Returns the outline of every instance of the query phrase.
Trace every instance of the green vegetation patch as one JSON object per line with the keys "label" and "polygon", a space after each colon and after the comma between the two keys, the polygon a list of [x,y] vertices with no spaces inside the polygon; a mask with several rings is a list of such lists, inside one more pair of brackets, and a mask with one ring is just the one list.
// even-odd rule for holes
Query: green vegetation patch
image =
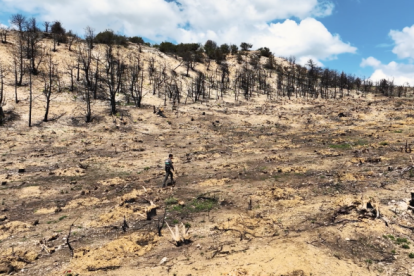
{"label": "green vegetation patch", "polygon": [[178,203],[178,199],[177,199],[173,197],[170,197],[166,199],[165,202],[166,205],[173,205]]}
{"label": "green vegetation patch", "polygon": [[351,149],[351,145],[347,143],[342,143],[344,144],[333,144],[329,145],[330,148],[337,149]]}
{"label": "green vegetation patch", "polygon": [[207,212],[211,210],[218,205],[218,200],[213,198],[209,198],[207,199],[195,199],[190,202],[186,205],[185,206],[177,205],[173,206],[171,210],[178,212],[187,212],[191,213],[202,212]]}
{"label": "green vegetation patch", "polygon": [[350,149],[354,146],[364,146],[369,144],[368,140],[360,139],[353,142],[349,142],[338,144],[333,144],[329,145],[330,148],[337,149]]}

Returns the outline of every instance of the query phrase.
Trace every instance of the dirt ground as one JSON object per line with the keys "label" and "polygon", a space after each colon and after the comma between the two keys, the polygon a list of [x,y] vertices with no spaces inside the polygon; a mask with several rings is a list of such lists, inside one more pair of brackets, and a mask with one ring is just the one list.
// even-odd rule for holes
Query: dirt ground
{"label": "dirt ground", "polygon": [[[59,93],[52,101],[51,122],[42,122],[43,102],[39,91],[35,103],[33,128],[27,127],[28,101],[26,88],[19,88],[22,98],[18,105],[9,100],[5,110],[9,120],[0,129],[0,275],[283,275],[288,276],[333,275],[413,275],[413,244],[414,216],[409,208],[414,177],[414,163],[409,145],[414,135],[413,98],[385,98],[369,94],[366,98],[355,92],[338,100],[304,99],[300,98],[267,100],[265,96],[256,96],[248,102],[242,100],[235,102],[231,95],[223,99],[180,105],[173,111],[169,103],[165,109],[166,118],[155,115],[151,106],[163,105],[163,100],[151,95],[145,95],[143,108],[121,105],[118,116],[109,116],[107,102],[96,102],[93,107],[94,122],[86,124],[79,112],[79,102],[68,92]],[[173,152],[176,184],[165,189],[161,188],[164,175],[163,162]],[[174,244],[168,226],[163,224],[164,218],[174,232],[175,225],[189,228],[190,237],[179,248]],[[11,86],[6,86],[11,99],[14,92]],[[70,230],[70,239],[71,251],[66,240]]]}

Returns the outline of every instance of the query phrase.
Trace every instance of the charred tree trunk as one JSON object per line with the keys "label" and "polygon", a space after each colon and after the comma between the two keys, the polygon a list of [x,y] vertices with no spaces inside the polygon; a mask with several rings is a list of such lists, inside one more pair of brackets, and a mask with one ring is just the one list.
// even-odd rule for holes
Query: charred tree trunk
{"label": "charred tree trunk", "polygon": [[91,95],[90,90],[88,86],[86,86],[85,96],[86,106],[86,122],[88,123],[92,121],[92,117],[91,102]]}
{"label": "charred tree trunk", "polygon": [[29,90],[30,88],[29,94],[30,92],[29,99],[29,127],[33,126],[32,125],[32,74],[30,70],[29,75]]}

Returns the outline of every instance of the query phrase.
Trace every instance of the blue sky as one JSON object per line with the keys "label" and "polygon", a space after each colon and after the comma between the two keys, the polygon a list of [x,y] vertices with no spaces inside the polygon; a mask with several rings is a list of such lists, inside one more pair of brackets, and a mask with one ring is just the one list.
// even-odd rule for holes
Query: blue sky
{"label": "blue sky", "polygon": [[401,30],[405,27],[411,27],[414,23],[413,11],[414,9],[414,1],[406,0],[396,0],[392,1],[380,0],[334,0],[335,8],[331,16],[319,19],[332,33],[338,33],[343,41],[349,42],[354,46],[358,48],[356,54],[346,54],[343,56],[339,56],[337,60],[323,62],[326,66],[340,69],[360,75],[371,76],[374,71],[373,67],[361,67],[360,65],[363,58],[374,57],[385,64],[395,61],[409,64],[409,60],[403,59],[399,59],[392,51],[395,45],[389,34],[391,30]]}
{"label": "blue sky", "polygon": [[230,43],[251,42],[255,48],[267,46],[278,56],[296,56],[298,62],[304,64],[310,57],[323,66],[375,80],[382,78],[394,79],[396,83],[402,84],[407,82],[414,85],[414,17],[411,13],[414,9],[414,1],[402,0],[244,0],[119,0],[0,0],[0,23],[7,25],[11,14],[19,12],[29,16],[36,16],[39,21],[49,21],[60,20],[66,29],[70,29],[81,35],[85,26],[92,26],[97,32],[110,28],[130,36],[136,35],[144,37],[153,42],[169,41],[176,42],[198,42],[203,43],[208,39],[212,39],[219,43]]}

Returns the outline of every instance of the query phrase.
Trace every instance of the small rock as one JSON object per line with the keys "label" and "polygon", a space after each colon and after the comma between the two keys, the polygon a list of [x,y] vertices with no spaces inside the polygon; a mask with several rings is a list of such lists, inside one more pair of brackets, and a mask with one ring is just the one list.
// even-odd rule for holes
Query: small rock
{"label": "small rock", "polygon": [[345,238],[346,241],[350,241],[350,238]]}
{"label": "small rock", "polygon": [[2,222],[8,219],[7,216],[0,216],[0,221]]}
{"label": "small rock", "polygon": [[185,206],[185,202],[184,201],[180,201],[177,203],[181,206]]}
{"label": "small rock", "polygon": [[32,224],[34,226],[39,225],[39,220],[35,220]]}
{"label": "small rock", "polygon": [[165,257],[160,261],[159,265],[161,265],[165,263],[165,261],[166,263],[168,259],[166,258],[168,257]]}

